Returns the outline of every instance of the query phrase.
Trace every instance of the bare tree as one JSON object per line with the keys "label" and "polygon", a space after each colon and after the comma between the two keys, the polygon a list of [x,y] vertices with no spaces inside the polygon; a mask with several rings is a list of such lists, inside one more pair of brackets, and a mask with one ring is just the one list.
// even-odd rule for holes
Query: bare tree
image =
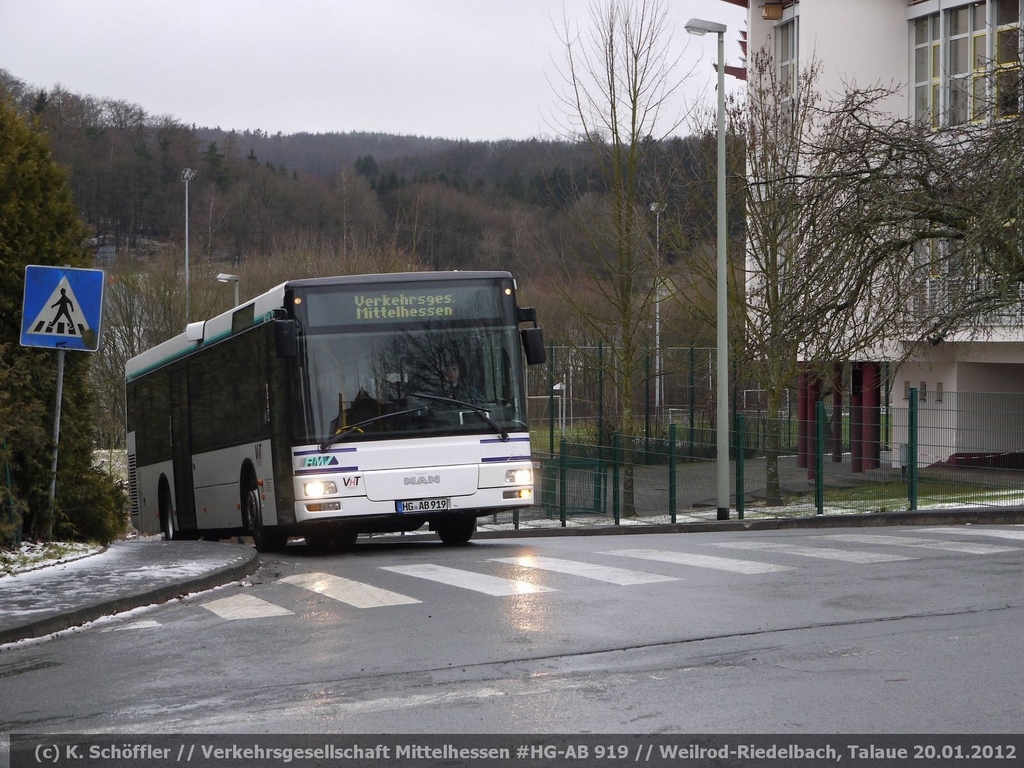
{"label": "bare tree", "polygon": [[[583,34],[566,20],[562,34],[565,56],[562,133],[567,139],[588,146],[600,179],[599,189],[589,195],[578,192],[570,214],[586,243],[587,254],[562,254],[563,280],[562,298],[584,318],[592,333],[615,351],[615,365],[623,427],[632,426],[633,390],[640,361],[649,345],[649,316],[655,293],[653,228],[649,212],[651,188],[642,174],[657,151],[657,140],[678,126],[678,120],[663,126],[662,112],[680,83],[672,79],[673,62],[669,57],[669,36],[664,3],[609,0],[590,5],[590,29]],[[581,272],[591,279],[576,281]]]}
{"label": "bare tree", "polygon": [[[598,189],[588,195],[578,195],[571,214],[587,244],[586,254],[573,254],[562,262],[561,298],[576,310],[595,337],[612,349],[613,384],[618,394],[621,430],[634,433],[634,396],[645,353],[649,350],[651,319],[659,279],[650,210],[655,188],[646,176],[658,151],[658,142],[679,126],[679,117],[668,114],[672,97],[682,82],[674,76],[676,60],[671,56],[666,4],[658,0],[597,0],[590,6],[590,27],[583,33],[566,19],[562,31],[564,55],[561,133],[567,138],[588,147],[599,176]],[[628,474],[624,482],[625,514],[632,514],[632,478]],[[578,280],[581,271],[591,279]]]}
{"label": "bare tree", "polygon": [[933,143],[918,125],[893,119],[883,106],[896,89],[889,87],[850,88],[828,101],[817,92],[818,64],[814,61],[799,74],[795,88],[781,82],[771,55],[754,53],[748,72],[748,92],[742,118],[746,148],[746,181],[744,192],[746,239],[744,288],[732,290],[730,321],[737,330],[733,335],[736,357],[764,391],[769,427],[767,438],[767,492],[769,503],[781,501],[778,474],[779,418],[788,391],[800,372],[830,380],[833,363],[906,354],[906,348],[894,348],[893,340],[923,339],[929,320],[908,311],[926,266],[915,255],[917,245],[933,233],[938,197],[928,183],[939,171]]}

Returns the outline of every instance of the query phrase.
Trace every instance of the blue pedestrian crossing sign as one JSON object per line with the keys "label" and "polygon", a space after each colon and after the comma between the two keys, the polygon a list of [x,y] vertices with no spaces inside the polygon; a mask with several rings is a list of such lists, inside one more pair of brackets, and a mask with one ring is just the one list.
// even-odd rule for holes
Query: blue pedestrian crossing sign
{"label": "blue pedestrian crossing sign", "polygon": [[97,351],[100,342],[105,278],[103,270],[30,265],[26,266],[21,339],[21,345],[86,351]]}

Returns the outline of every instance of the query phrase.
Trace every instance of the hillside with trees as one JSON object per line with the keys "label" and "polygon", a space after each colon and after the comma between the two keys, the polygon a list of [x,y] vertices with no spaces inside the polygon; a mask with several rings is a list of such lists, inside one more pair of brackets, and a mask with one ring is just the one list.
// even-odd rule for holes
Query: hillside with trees
{"label": "hillside with trees", "polygon": [[[0,69],[0,86],[49,138],[56,161],[69,168],[71,187],[102,267],[117,264],[183,245],[185,224],[183,168],[198,170],[190,186],[190,245],[193,259],[239,270],[247,263],[303,249],[339,255],[338,268],[350,255],[387,252],[413,269],[509,269],[527,286],[555,266],[587,259],[587,240],[566,218],[565,211],[590,196],[602,196],[605,182],[588,147],[563,141],[475,142],[366,133],[270,135],[260,130],[240,132],[194,127],[169,117],[149,115],[141,105],[71,93],[58,85],[48,89],[30,86]],[[650,200],[666,198],[664,180],[658,172],[699,162],[697,139],[660,143],[642,174]],[[246,280],[243,293],[250,296],[263,286]],[[316,269],[336,272],[329,261]]]}

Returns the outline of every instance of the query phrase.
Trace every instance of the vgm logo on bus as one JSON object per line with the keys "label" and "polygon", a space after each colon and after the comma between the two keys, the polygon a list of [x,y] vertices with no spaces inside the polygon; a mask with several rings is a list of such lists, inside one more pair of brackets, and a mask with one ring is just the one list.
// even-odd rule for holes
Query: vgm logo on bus
{"label": "vgm logo on bus", "polygon": [[432,475],[428,476],[404,477],[404,485],[421,485],[436,484],[441,482],[441,477],[438,475]]}
{"label": "vgm logo on bus", "polygon": [[333,466],[339,463],[336,456],[311,456],[304,459],[303,467],[306,468]]}

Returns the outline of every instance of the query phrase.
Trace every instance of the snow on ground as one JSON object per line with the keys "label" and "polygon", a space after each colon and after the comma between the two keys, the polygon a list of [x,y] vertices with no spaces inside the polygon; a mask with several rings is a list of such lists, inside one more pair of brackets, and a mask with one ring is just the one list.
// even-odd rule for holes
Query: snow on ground
{"label": "snow on ground", "polygon": [[93,544],[56,542],[23,542],[19,548],[11,551],[0,551],[0,579],[7,576],[65,563],[102,552],[106,547]]}

